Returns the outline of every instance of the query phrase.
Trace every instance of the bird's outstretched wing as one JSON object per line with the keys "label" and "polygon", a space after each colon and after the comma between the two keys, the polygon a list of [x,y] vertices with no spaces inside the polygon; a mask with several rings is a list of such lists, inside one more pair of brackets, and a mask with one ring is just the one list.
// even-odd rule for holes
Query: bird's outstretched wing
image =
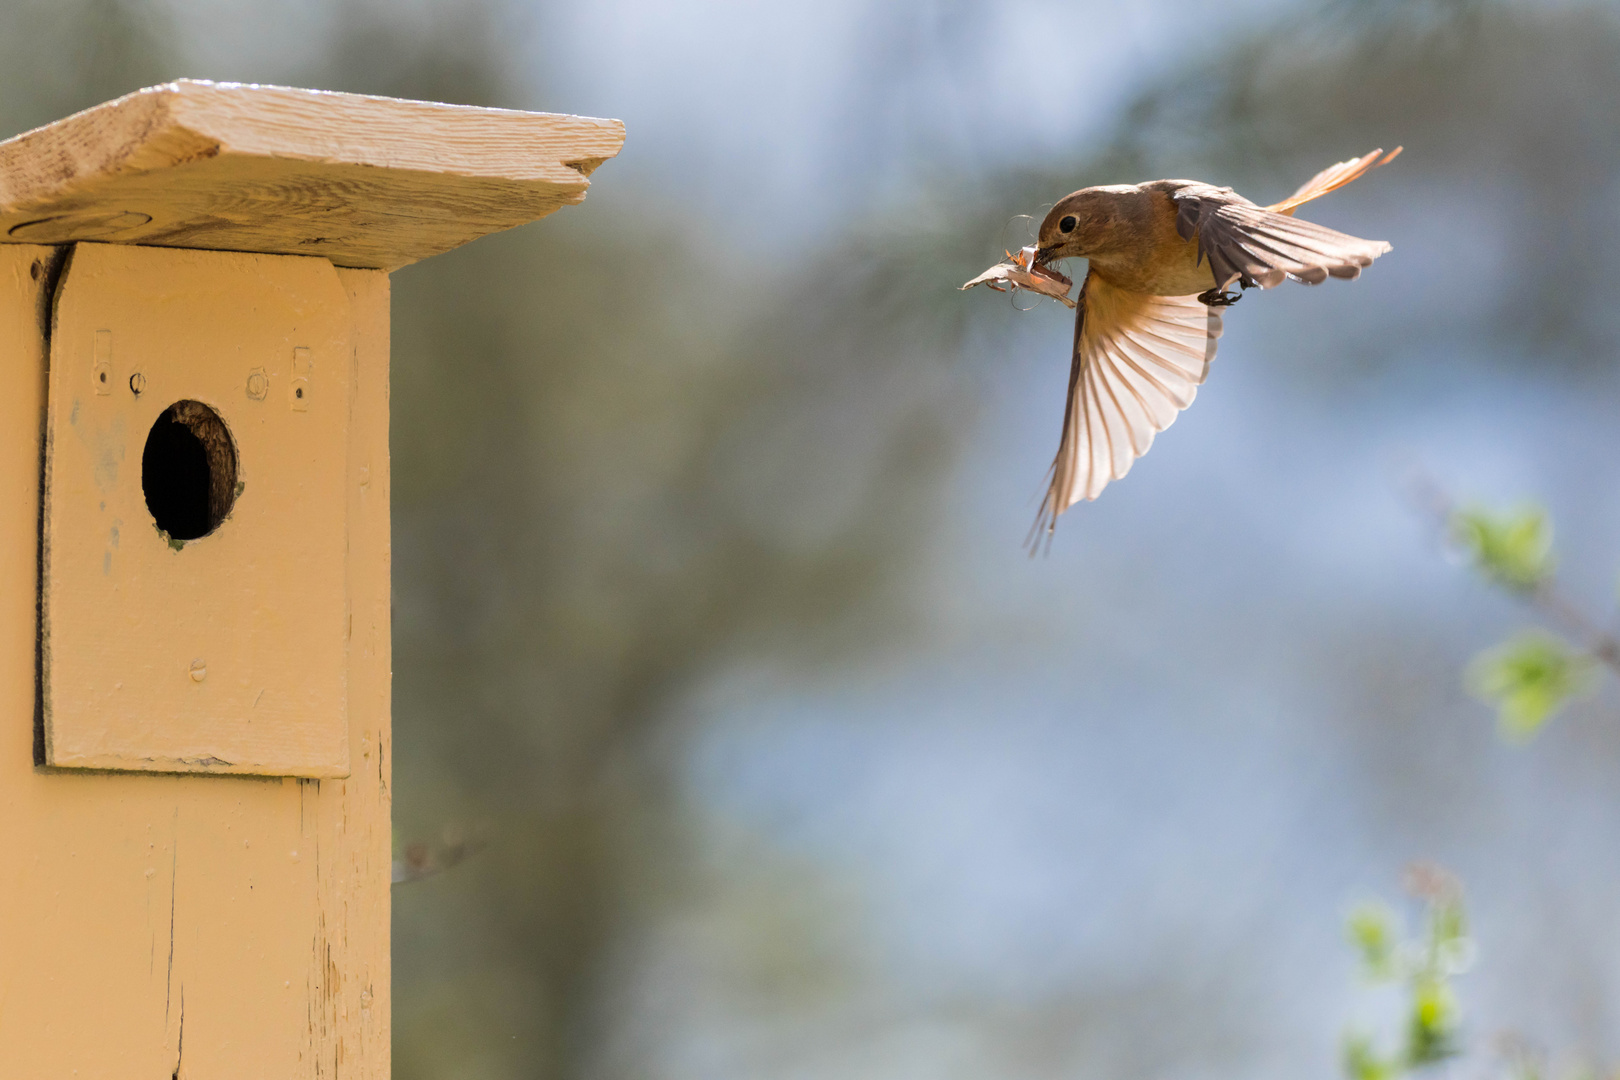
{"label": "bird's outstretched wing", "polygon": [[1201,184],[1187,184],[1172,193],[1177,209],[1177,233],[1184,239],[1197,239],[1200,259],[1209,259],[1217,287],[1225,288],[1236,280],[1247,286],[1274,287],[1289,278],[1314,286],[1331,277],[1353,279],[1378,256],[1391,250],[1387,242],[1361,239],[1257,205],[1228,189]]}
{"label": "bird's outstretched wing", "polygon": [[1389,163],[1401,154],[1403,147],[1399,146],[1385,155],[1381,147],[1359,158],[1338,163],[1323,170],[1311,178],[1286,200],[1269,206],[1264,209],[1291,216],[1297,207],[1331,192],[1348,184],[1373,169]]}
{"label": "bird's outstretched wing", "polygon": [[1133,292],[1112,286],[1092,271],[1085,280],[1078,308],[1068,393],[1060,446],[1050,472],[1050,485],[1030,537],[1033,542],[1052,531],[1057,516],[1078,500],[1096,498],[1110,480],[1123,478],[1136,459],[1147,452],[1156,433],[1165,429],[1192,402],[1214,356],[1221,329],[1220,314],[1191,296],[1157,296]]}

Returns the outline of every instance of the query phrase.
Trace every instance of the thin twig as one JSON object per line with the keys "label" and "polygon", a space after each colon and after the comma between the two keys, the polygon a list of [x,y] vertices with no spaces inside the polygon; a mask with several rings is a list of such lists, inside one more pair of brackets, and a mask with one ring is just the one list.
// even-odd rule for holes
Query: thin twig
{"label": "thin twig", "polygon": [[487,843],[487,830],[481,828],[471,837],[464,836],[456,829],[446,829],[441,842],[417,841],[407,845],[401,858],[395,860],[392,869],[392,882],[397,885],[417,881],[440,874],[460,864],[483,849]]}

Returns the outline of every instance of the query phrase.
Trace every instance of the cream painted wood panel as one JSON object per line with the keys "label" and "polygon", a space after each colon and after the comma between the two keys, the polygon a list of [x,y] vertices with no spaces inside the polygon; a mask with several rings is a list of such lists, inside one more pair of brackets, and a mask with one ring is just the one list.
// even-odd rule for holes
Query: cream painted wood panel
{"label": "cream painted wood panel", "polygon": [[624,127],[616,120],[460,106],[278,87],[182,80],[131,94],[0,143],[0,242],[51,244],[88,240],[163,246],[324,256],[339,266],[394,269],[491,233],[525,223],[584,199],[592,170],[620,151]]}
{"label": "cream painted wood panel", "polygon": [[320,976],[314,988],[313,1077],[386,1080],[390,1072],[392,818],[391,813],[391,537],[389,429],[390,282],[384,271],[349,269],[338,272],[349,298],[354,365],[348,462],[350,639],[349,668],[351,775],[345,779],[304,782],[314,791],[314,833],[320,873],[317,882],[318,931],[311,941],[311,970]]}
{"label": "cream painted wood panel", "polygon": [[[71,249],[56,290],[47,410],[41,641],[45,760],[55,766],[325,777],[347,775],[347,458],[352,356],[349,299],[331,263],[319,258],[80,244]],[[207,418],[203,434],[218,442],[217,492],[206,492],[196,468],[204,443],[170,418],[182,406]],[[154,501],[170,489],[185,497],[171,514],[204,516],[210,501],[230,504],[212,533],[191,538]]]}
{"label": "cream painted wood panel", "polygon": [[0,1075],[7,1080],[87,1080],[387,1078],[389,1067],[389,484],[387,430],[388,286],[381,272],[341,271],[351,322],[352,416],[344,472],[349,516],[350,697],[348,731],[351,775],[329,780],[84,772],[36,766],[34,697],[39,491],[46,381],[48,290],[57,253],[46,246],[0,245],[0,367],[7,389],[0,401],[0,653]]}

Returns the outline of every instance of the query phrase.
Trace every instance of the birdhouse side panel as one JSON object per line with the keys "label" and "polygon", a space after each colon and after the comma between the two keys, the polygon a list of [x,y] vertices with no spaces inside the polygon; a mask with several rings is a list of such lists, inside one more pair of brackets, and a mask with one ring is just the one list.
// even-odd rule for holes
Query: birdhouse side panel
{"label": "birdhouse side panel", "polygon": [[315,796],[311,821],[318,843],[320,866],[317,899],[319,932],[312,942],[312,972],[324,972],[312,993],[311,1045],[322,1076],[387,1080],[391,1066],[391,879],[392,873],[391,734],[391,481],[389,443],[390,287],[385,271],[339,269],[338,274],[349,299],[354,362],[347,491],[349,522],[348,578],[352,627],[349,651],[349,777],[303,782]]}

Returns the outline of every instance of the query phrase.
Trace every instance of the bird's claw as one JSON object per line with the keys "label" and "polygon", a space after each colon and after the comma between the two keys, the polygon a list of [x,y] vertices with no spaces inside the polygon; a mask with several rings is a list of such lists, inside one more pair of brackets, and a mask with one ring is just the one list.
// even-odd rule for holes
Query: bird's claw
{"label": "bird's claw", "polygon": [[1235,304],[1242,296],[1241,292],[1229,293],[1220,288],[1214,288],[1198,294],[1197,299],[1209,307],[1226,307]]}

